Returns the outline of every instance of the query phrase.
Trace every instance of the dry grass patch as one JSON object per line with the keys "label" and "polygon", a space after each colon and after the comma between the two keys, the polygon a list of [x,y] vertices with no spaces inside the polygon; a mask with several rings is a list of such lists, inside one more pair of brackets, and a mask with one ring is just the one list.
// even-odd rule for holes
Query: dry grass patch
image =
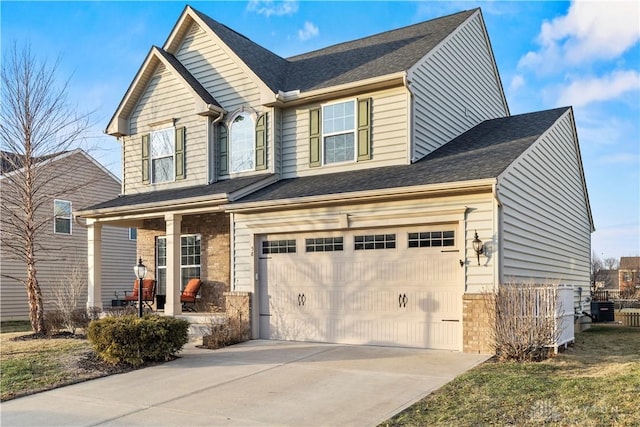
{"label": "dry grass patch", "polygon": [[502,363],[488,362],[460,376],[434,393],[381,425],[385,426],[477,426],[481,425],[504,426],[629,426],[640,426],[640,412],[637,407],[640,394],[640,329],[616,326],[597,326],[588,331],[577,335],[575,344],[564,353],[552,359],[537,363]]}

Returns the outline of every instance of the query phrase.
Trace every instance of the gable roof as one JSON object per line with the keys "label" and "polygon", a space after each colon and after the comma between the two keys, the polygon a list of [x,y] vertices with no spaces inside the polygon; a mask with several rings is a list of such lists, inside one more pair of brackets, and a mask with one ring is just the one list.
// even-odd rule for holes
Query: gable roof
{"label": "gable roof", "polygon": [[298,90],[306,91],[334,86],[408,70],[441,42],[479,9],[474,9],[453,14],[398,29],[331,46],[322,49],[288,58],[288,67],[286,80],[281,90],[286,91]]}
{"label": "gable roof", "polygon": [[128,135],[128,128],[125,123],[121,122],[122,116],[128,117],[154,74],[155,70],[159,63],[164,64],[191,92],[195,100],[200,102],[198,114],[221,114],[226,112],[215,99],[175,56],[156,46],[152,46],[136,75],[107,126],[106,133],[116,136]]}
{"label": "gable roof", "polygon": [[127,135],[126,125],[117,120],[128,117],[151,77],[159,59],[173,72],[177,74],[182,82],[206,105],[212,106],[214,111],[225,113],[213,97],[172,53],[193,21],[203,25],[219,39],[242,64],[246,72],[255,76],[275,98],[275,94],[298,91],[303,92],[328,88],[345,84],[353,84],[364,80],[394,75],[408,70],[474,14],[479,13],[479,9],[465,11],[394,30],[331,46],[285,59],[254,42],[239,33],[190,6],[186,6],[163,48],[153,46],[128,89],[107,127],[107,133],[117,136]]}
{"label": "gable roof", "polygon": [[328,195],[436,184],[440,184],[496,178],[562,116],[570,108],[567,107],[489,120],[484,121],[413,164],[409,165],[391,166],[282,180],[272,185],[240,199],[238,203],[275,201],[287,199]]}
{"label": "gable roof", "polygon": [[632,270],[640,268],[640,257],[622,257],[620,258],[619,269],[622,270]]}
{"label": "gable roof", "polygon": [[[0,151],[0,175],[4,175],[9,173],[23,168],[23,155],[17,153],[6,151]],[[64,151],[48,155],[33,158],[34,163],[38,163],[53,158],[65,153]]]}

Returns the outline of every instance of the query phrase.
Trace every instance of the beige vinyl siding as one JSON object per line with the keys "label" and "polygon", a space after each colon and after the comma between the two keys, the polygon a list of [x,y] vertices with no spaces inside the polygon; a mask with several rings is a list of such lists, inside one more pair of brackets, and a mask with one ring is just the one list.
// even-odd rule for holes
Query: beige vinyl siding
{"label": "beige vinyl siding", "polygon": [[[378,92],[359,95],[357,98],[372,98],[371,109],[371,137],[372,155],[370,160],[358,162],[351,162],[327,165],[309,169],[309,109],[320,106],[316,104],[282,110],[282,174],[284,178],[361,169],[407,163],[408,138],[407,125],[407,110],[408,94],[405,88],[397,88]],[[352,97],[344,100],[356,99]],[[334,100],[333,102],[338,102],[343,100]]]}
{"label": "beige vinyl siding", "polygon": [[475,228],[483,236],[494,236],[493,223],[493,199],[490,193],[482,194],[404,201],[307,209],[288,209],[277,212],[244,214],[238,213],[233,214],[233,230],[234,250],[232,256],[233,282],[232,290],[253,292],[255,272],[254,263],[254,253],[258,254],[259,248],[254,248],[255,232],[293,232],[343,229],[339,222],[347,216],[356,221],[369,217],[385,217],[381,219],[368,221],[366,227],[393,227],[402,225],[456,222],[438,213],[454,209],[467,210],[464,230],[465,236],[458,236],[466,241],[461,247],[466,247],[466,254],[461,250],[460,259],[465,260],[466,272],[466,280],[471,284],[467,292],[480,292],[483,288],[493,286],[494,282],[492,273],[497,260],[497,256],[491,256],[488,260],[481,258],[482,266],[477,266],[476,258],[471,245]]}
{"label": "beige vinyl siding", "polygon": [[[181,81],[171,72],[162,65],[159,64],[153,77],[150,81],[143,95],[139,100],[130,117],[130,130],[131,136],[124,137],[124,194],[130,194],[204,184],[208,183],[207,148],[207,118],[196,115],[193,96]],[[142,179],[141,139],[143,135],[155,129],[160,129],[172,126],[171,119],[175,120],[175,127],[186,127],[185,162],[186,175],[184,179],[173,182],[166,182],[155,184],[143,184]]]}
{"label": "beige vinyl siding", "polygon": [[[467,214],[465,233],[466,231],[465,241],[467,254],[466,293],[479,293],[492,290],[498,285],[496,273],[500,260],[499,234],[494,221],[497,207],[492,195],[487,194],[482,197],[478,196],[475,200],[469,199],[471,203],[467,205],[470,209]],[[476,231],[484,245],[485,253],[480,255],[480,266],[472,243]]]}
{"label": "beige vinyl siding", "polygon": [[410,70],[408,77],[413,98],[413,147],[412,160],[416,161],[477,124],[487,119],[506,116],[508,114],[492,56],[479,13],[463,24],[455,33]]}
{"label": "beige vinyl siding", "polygon": [[[39,235],[37,240],[46,250],[39,253],[37,260],[37,277],[42,290],[45,302],[45,310],[55,309],[52,287],[68,283],[66,277],[73,265],[80,265],[85,279],[87,271],[87,232],[82,220],[72,219],[72,235],[53,234],[53,199],[72,201],[72,209],[76,211],[87,206],[117,197],[120,192],[120,183],[82,153],[78,152],[50,163],[52,170],[55,170],[55,178],[50,180],[45,189],[47,198],[37,216],[46,220],[47,224]],[[114,289],[119,287],[125,275],[131,276],[136,253],[135,241],[128,241],[128,228],[118,229],[106,226],[103,232],[103,289]],[[28,307],[26,291],[22,283],[0,276],[0,299],[2,320],[21,319],[28,319]],[[22,278],[27,276],[24,262],[12,258],[7,248],[1,247],[1,274]],[[84,283],[83,293],[79,303],[80,308],[85,308],[87,299],[86,279]],[[11,191],[11,187],[4,178],[0,186],[3,197],[6,191]],[[111,296],[103,293],[103,299],[110,304]]]}
{"label": "beige vinyl siding", "polygon": [[258,86],[232,59],[215,40],[207,34],[204,30],[194,23],[191,27],[175,56],[216,100],[225,110],[231,112],[243,106],[250,106],[254,107],[260,104],[260,94]]}
{"label": "beige vinyl siding", "polygon": [[526,281],[563,283],[582,286],[584,291],[589,289],[591,229],[588,207],[582,180],[582,173],[571,114],[567,111],[556,124],[513,164],[499,179],[499,197],[503,205],[502,221],[504,254],[503,263],[503,281]]}

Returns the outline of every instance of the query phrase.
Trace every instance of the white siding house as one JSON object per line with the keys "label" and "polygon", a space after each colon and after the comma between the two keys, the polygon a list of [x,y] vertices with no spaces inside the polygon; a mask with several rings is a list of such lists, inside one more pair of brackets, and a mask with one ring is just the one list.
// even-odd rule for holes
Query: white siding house
{"label": "white siding house", "polygon": [[[80,211],[97,237],[102,226],[136,226],[139,230],[138,250],[166,295],[165,315],[180,315],[179,293],[187,274],[199,274],[207,289],[229,291],[251,297],[251,329],[256,338],[422,347],[471,352],[491,352],[486,321],[486,294],[509,281],[563,284],[566,293],[589,285],[590,236],[593,226],[571,107],[511,116],[480,9],[469,10],[285,59],[187,5],[163,46],[152,48],[106,129],[123,143],[125,171],[124,195]],[[156,157],[146,154],[155,129],[174,128],[176,141],[164,146],[177,174],[154,181]],[[101,273],[96,268],[89,276],[89,301],[96,301]],[[195,247],[181,243],[191,236],[199,252],[196,260],[180,256]],[[472,247],[476,234],[485,246],[479,256]],[[573,328],[567,327],[562,339],[573,339]]]}

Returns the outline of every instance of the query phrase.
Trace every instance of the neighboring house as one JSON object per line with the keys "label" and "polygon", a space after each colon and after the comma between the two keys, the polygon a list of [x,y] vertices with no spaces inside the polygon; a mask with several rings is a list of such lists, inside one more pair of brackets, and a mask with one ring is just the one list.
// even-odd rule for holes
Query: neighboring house
{"label": "neighboring house", "polygon": [[640,291],[640,257],[621,257],[618,271],[619,277],[618,277],[621,294],[628,296]]}
{"label": "neighboring house", "polygon": [[[87,232],[83,222],[73,215],[73,210],[79,207],[95,204],[117,196],[121,189],[121,182],[94,159],[81,149],[38,158],[36,170],[39,177],[36,186],[40,195],[36,199],[41,203],[36,212],[38,221],[44,225],[37,234],[36,245],[38,249],[36,256],[37,277],[44,297],[45,310],[56,310],[55,288],[61,286],[71,287],[74,266],[81,272],[78,277],[81,295],[79,308],[84,308],[87,294],[86,278],[87,266]],[[26,267],[24,262],[16,258],[15,253],[6,239],[12,236],[6,210],[10,201],[15,201],[16,188],[11,179],[21,174],[19,157],[13,153],[2,152],[0,183],[0,199],[4,205],[1,218],[2,239],[0,243],[0,280],[1,320],[28,319],[29,308],[26,288],[18,279],[26,279]],[[136,242],[129,239],[128,230],[120,227],[105,227],[102,237],[102,294],[98,296],[102,306],[110,304],[117,291],[122,298],[123,291],[132,289],[134,278],[132,267],[135,263]]]}
{"label": "neighboring house", "polygon": [[[180,314],[179,289],[191,277],[200,275],[206,286],[251,294],[253,337],[273,339],[409,346],[479,352],[490,352],[484,292],[508,282],[560,283],[587,290],[590,285],[590,236],[594,229],[572,109],[567,107],[511,117],[480,9],[471,10],[284,59],[187,5],[163,47],[152,47],[106,129],[122,142],[124,196],[79,211],[89,225],[89,252],[97,251],[101,227],[109,225],[138,227],[138,251],[167,301],[165,314]],[[100,268],[90,272],[89,306],[99,299]],[[480,256],[473,249],[475,234],[485,245]],[[574,307],[564,307],[571,321]],[[565,332],[573,339],[572,321]]]}
{"label": "neighboring house", "polygon": [[601,269],[596,272],[596,290],[619,290],[619,272],[617,269],[613,270],[605,269]]}

